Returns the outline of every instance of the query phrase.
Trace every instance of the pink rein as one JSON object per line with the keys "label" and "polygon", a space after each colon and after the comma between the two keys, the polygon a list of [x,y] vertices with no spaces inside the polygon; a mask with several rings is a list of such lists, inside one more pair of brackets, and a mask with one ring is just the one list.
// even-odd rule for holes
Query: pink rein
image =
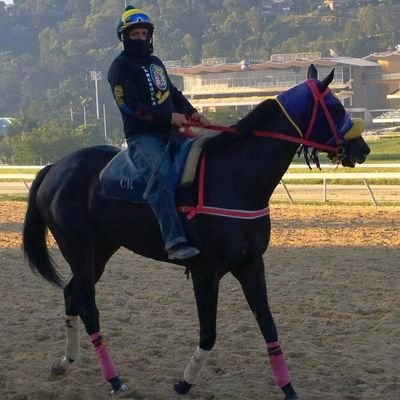
{"label": "pink rein", "polygon": [[[329,87],[321,93],[320,93],[315,82],[312,80],[308,80],[307,84],[314,98],[314,104],[311,119],[307,131],[303,137],[295,137],[277,132],[269,131],[256,130],[252,133],[257,136],[273,138],[296,143],[321,150],[334,153],[338,153],[341,147],[340,146],[341,141],[338,129],[323,99],[330,91]],[[336,141],[337,146],[333,146],[313,141],[308,139],[314,130],[318,113],[320,106],[323,110]],[[207,125],[202,125],[189,120],[189,122],[183,125],[185,128],[185,134],[192,136],[190,132],[190,127],[197,127],[209,130],[219,131],[231,133],[239,133],[235,127],[211,124]]]}
{"label": "pink rein", "polygon": [[[340,148],[340,146],[332,146],[316,142],[298,137],[294,137],[284,134],[276,132],[256,130],[252,133],[257,136],[273,138],[305,145],[311,147],[330,152],[337,152]],[[231,133],[239,133],[235,127],[218,125],[211,124],[207,125],[203,125],[188,121],[190,122],[183,124],[185,128],[197,127],[209,130],[219,131]],[[192,136],[189,132],[185,130],[185,135]]]}

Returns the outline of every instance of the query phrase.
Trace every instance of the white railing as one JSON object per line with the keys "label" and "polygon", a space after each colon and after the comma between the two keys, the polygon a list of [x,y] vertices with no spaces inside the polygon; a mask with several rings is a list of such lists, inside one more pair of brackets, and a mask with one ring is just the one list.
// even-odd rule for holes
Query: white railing
{"label": "white railing", "polygon": [[[298,181],[304,181],[308,189],[303,189],[306,191],[311,187],[317,187],[320,185],[307,183],[307,181],[322,181],[322,200],[324,203],[328,202],[328,188],[331,192],[344,185],[330,184],[328,187],[329,181],[357,181],[362,182],[358,192],[363,189],[369,196],[374,205],[379,205],[375,192],[381,185],[371,186],[369,181],[398,180],[399,184],[384,186],[390,188],[392,203],[400,203],[400,172],[377,172],[365,171],[367,169],[388,169],[395,168],[400,169],[400,164],[364,164],[357,166],[358,172],[337,172],[332,165],[322,165],[322,171],[296,173],[291,171],[295,170],[309,168],[303,164],[300,165],[292,164],[281,180],[281,187],[292,205],[295,201],[293,193],[299,186]],[[25,189],[29,191],[30,182],[34,179],[36,174],[32,173],[0,173],[0,180],[7,181],[0,184],[0,191],[2,187],[7,188],[8,192],[15,186],[7,183],[13,180],[23,184],[17,192]],[[4,166],[0,166],[0,170],[9,168],[18,169],[37,168],[37,171],[43,167],[30,167],[20,166],[14,167]],[[297,181],[297,184],[289,185],[292,181]],[[356,185],[346,185],[349,188]]]}
{"label": "white railing", "polygon": [[[330,172],[326,173],[286,173],[280,182],[291,204],[295,203],[292,193],[287,183],[291,181],[304,181],[315,180],[322,181],[322,199],[323,203],[328,203],[328,181],[331,180],[351,180],[362,181],[365,189],[368,193],[371,200],[375,206],[378,206],[378,201],[373,189],[368,180],[399,180],[400,184],[400,172],[371,172],[349,173],[341,173]],[[397,185],[398,189],[396,190],[395,201],[400,202],[400,185]],[[337,188],[339,185],[330,185],[330,189]],[[297,185],[293,185],[294,188]]]}

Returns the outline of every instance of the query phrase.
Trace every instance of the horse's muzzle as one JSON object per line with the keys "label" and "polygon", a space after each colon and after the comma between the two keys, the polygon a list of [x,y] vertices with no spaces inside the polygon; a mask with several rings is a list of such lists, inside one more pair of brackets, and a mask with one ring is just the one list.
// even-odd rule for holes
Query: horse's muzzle
{"label": "horse's muzzle", "polygon": [[343,155],[341,159],[341,164],[345,167],[354,168],[356,163],[362,164],[366,159],[370,152],[370,149],[365,140],[360,136],[353,139],[349,140],[343,142]]}

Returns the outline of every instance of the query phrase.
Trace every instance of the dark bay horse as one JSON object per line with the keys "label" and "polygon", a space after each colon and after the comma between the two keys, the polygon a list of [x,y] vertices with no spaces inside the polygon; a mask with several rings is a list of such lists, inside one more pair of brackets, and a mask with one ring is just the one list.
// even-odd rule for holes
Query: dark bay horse
{"label": "dark bay horse", "polygon": [[[205,205],[203,209],[188,207],[181,209],[192,212],[191,219],[182,216],[189,239],[201,251],[199,255],[185,262],[175,262],[185,266],[191,273],[200,326],[199,344],[187,366],[182,380],[175,385],[175,391],[184,395],[197,380],[216,339],[217,302],[220,279],[229,271],[239,281],[265,341],[268,356],[277,386],[282,389],[286,400],[299,399],[292,385],[286,360],[279,342],[276,327],[268,305],[263,255],[267,248],[270,236],[269,199],[302,142],[304,148],[313,148],[311,155],[316,160],[316,149],[326,150],[332,158],[346,166],[352,167],[365,161],[369,149],[344,108],[328,87],[333,78],[333,71],[319,82],[315,67],[311,66],[306,81],[279,96],[261,103],[236,125],[237,134],[223,133],[210,140],[206,148],[206,160],[198,169],[194,184],[178,191],[177,205],[188,206]],[[113,393],[126,390],[100,332],[99,315],[95,298],[95,285],[102,275],[107,261],[122,246],[138,254],[157,260],[171,262],[166,255],[157,222],[147,204],[133,204],[105,198],[99,194],[99,173],[120,150],[110,146],[98,146],[77,151],[40,171],[31,187],[23,232],[23,249],[32,270],[39,272],[46,280],[64,288],[67,345],[64,356],[53,362],[52,373],[64,373],[79,356],[79,318],[83,323],[98,356],[104,378],[111,384]],[[47,228],[51,231],[72,272],[72,277],[64,286],[48,252],[46,241]],[[271,137],[259,131],[274,133]]]}

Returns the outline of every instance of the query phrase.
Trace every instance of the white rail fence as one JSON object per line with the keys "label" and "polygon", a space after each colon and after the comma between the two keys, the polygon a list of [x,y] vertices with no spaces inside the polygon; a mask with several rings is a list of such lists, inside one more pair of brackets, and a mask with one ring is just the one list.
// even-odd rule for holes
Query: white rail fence
{"label": "white rail fence", "polygon": [[[280,182],[291,204],[296,203],[291,193],[297,185],[291,185],[289,190],[288,182],[295,181],[310,181],[310,180],[322,182],[322,203],[328,203],[328,187],[330,191],[337,190],[345,191],[345,189],[353,189],[353,193],[352,196],[348,190],[347,193],[347,200],[350,195],[352,201],[362,201],[361,196],[359,194],[363,186],[368,193],[370,198],[374,205],[378,206],[378,201],[374,192],[380,185],[372,186],[367,180],[399,180],[399,185],[383,185],[387,188],[387,193],[391,193],[393,190],[397,192],[393,200],[388,198],[388,194],[386,194],[383,202],[396,202],[396,196],[397,198],[397,202],[400,203],[400,173],[387,172],[385,173],[321,173],[305,174],[301,173],[291,174],[285,174],[283,178]],[[329,181],[341,181],[358,181],[363,182],[363,185],[349,185],[331,184],[328,186]],[[309,183],[305,189],[303,184],[301,186],[305,191],[310,190],[310,186],[321,186],[317,184],[311,185]],[[311,192],[309,195],[312,196]],[[392,199],[393,195],[390,196]]]}
{"label": "white rail fence", "polygon": [[[328,188],[332,198],[336,192],[340,192],[338,199],[356,202],[363,200],[362,192],[368,193],[370,201],[376,206],[380,203],[377,199],[376,192],[380,194],[382,199],[381,202],[390,203],[400,203],[400,172],[379,172],[379,170],[386,169],[395,169],[400,170],[400,164],[396,163],[378,164],[369,163],[358,165],[356,169],[359,172],[339,172],[341,169],[334,165],[327,164],[321,166],[321,171],[316,171],[304,173],[294,173],[290,171],[309,168],[303,164],[292,164],[287,172],[281,180],[281,186],[291,204],[295,203],[293,192],[303,191],[303,197],[315,197],[315,185],[312,186],[308,184],[307,186],[295,184],[290,186],[289,183],[295,181],[314,181],[322,182],[322,203],[328,203]],[[328,183],[334,181],[347,181],[362,182],[362,184],[355,184],[345,185]],[[378,183],[387,180],[393,181],[398,181],[398,185],[383,185]],[[378,182],[375,185],[371,185],[370,181]],[[279,193],[279,186],[277,190]]]}
{"label": "white rail fence", "polygon": [[[400,172],[379,172],[378,169],[388,169],[395,168],[400,169],[400,164],[364,164],[356,168],[361,172],[338,172],[330,165],[322,166],[322,171],[314,171],[306,173],[291,172],[295,169],[303,169],[308,167],[301,165],[292,165],[282,179],[271,200],[286,199],[292,204],[303,201],[320,201],[324,203],[337,201],[364,202],[366,192],[369,199],[376,207],[381,203],[400,204]],[[1,173],[4,168],[20,171],[30,168],[40,169],[40,167],[18,166],[11,167],[0,166],[0,189],[0,193],[15,194],[28,193],[31,181],[35,178],[35,173]],[[332,181],[354,181],[354,184],[333,184]],[[379,181],[396,181],[396,184],[380,184]],[[310,183],[306,181],[312,181],[320,183]],[[299,180],[305,183],[300,185]],[[370,171],[376,169],[375,173]]]}

